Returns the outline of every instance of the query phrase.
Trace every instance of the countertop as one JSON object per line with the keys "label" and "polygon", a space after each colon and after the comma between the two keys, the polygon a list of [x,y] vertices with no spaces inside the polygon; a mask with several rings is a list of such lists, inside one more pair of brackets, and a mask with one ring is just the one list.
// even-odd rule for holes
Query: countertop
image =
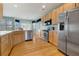
{"label": "countertop", "polygon": [[0,31],[0,36],[6,35],[7,34],[12,32],[14,31]]}

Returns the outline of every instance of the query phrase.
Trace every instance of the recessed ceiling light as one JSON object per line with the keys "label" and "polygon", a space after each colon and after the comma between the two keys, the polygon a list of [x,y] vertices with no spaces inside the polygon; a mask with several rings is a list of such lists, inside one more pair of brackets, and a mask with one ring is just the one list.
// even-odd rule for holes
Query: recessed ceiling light
{"label": "recessed ceiling light", "polygon": [[16,4],[13,6],[16,8],[19,6]]}
{"label": "recessed ceiling light", "polygon": [[46,9],[46,5],[42,5],[43,10],[45,7]]}

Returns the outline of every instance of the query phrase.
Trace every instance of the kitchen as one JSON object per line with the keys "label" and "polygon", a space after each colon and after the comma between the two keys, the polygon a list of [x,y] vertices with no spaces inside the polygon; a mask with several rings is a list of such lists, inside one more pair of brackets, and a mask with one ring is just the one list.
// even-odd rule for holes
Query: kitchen
{"label": "kitchen", "polygon": [[[35,4],[35,3],[29,3],[28,5],[27,3],[20,3],[19,5],[18,3],[12,3],[12,4],[9,4],[9,3],[3,3],[3,4],[0,4],[0,54],[1,56],[28,56],[28,55],[33,56],[34,55],[34,56],[37,56],[38,55],[38,56],[65,56],[65,55],[69,55],[69,56],[78,56],[79,55],[79,52],[78,49],[79,49],[79,46],[78,46],[79,44],[78,42],[79,40],[78,40],[78,35],[79,35],[79,33],[78,32],[79,30],[78,30],[78,20],[79,18],[77,17],[79,14],[78,12],[79,12],[78,8],[79,8],[79,3],[37,3]],[[77,32],[74,31],[74,34],[73,34],[73,32],[72,32],[72,28],[73,28],[73,30],[76,30]],[[70,22],[71,21],[71,19],[73,19],[72,22]],[[35,7],[37,10],[35,10]],[[77,21],[74,21],[74,19]],[[74,29],[74,28],[77,28],[77,29]],[[70,34],[73,34],[73,35],[70,35]],[[70,25],[72,24],[73,26]],[[74,23],[72,24],[72,22]],[[74,41],[73,43],[72,41]],[[34,9],[33,9],[34,6]],[[25,6],[27,6],[25,7]],[[28,12],[28,11],[30,11]],[[74,34],[76,34],[74,35]],[[74,37],[72,38],[72,37]],[[76,39],[74,40],[74,39]],[[72,18],[71,17],[72,17]],[[75,23],[76,22],[76,23]],[[71,32],[70,32],[71,31]],[[72,38],[72,39],[71,39]],[[73,38],[74,38],[74,39]],[[71,40],[70,40],[71,39]],[[69,41],[70,40],[70,41]],[[72,41],[71,41],[72,40]],[[46,53],[47,52],[47,53]]]}

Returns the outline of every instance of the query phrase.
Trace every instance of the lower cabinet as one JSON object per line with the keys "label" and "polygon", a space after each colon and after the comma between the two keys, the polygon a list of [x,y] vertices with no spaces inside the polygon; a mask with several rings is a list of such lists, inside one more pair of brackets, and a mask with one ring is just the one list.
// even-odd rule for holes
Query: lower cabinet
{"label": "lower cabinet", "polygon": [[12,49],[15,45],[20,43],[24,41],[24,35],[25,37],[24,32],[25,31],[15,31],[13,32],[12,32],[2,36],[0,36],[0,56],[8,56],[10,53]]}
{"label": "lower cabinet", "polygon": [[13,44],[14,46],[18,44],[19,43],[23,42],[25,39],[24,40],[25,36],[24,38],[25,34],[24,36],[24,31],[15,31],[13,34],[13,39],[14,37],[13,42]]}
{"label": "lower cabinet", "polygon": [[10,51],[9,43],[10,43],[8,39],[8,35],[3,35],[5,36],[0,37],[1,43],[0,41],[1,47],[1,49],[0,47],[1,51],[0,55],[3,56],[8,56],[8,55]]}
{"label": "lower cabinet", "polygon": [[58,40],[57,32],[53,31],[49,31],[49,42],[54,45],[57,46],[57,38]]}

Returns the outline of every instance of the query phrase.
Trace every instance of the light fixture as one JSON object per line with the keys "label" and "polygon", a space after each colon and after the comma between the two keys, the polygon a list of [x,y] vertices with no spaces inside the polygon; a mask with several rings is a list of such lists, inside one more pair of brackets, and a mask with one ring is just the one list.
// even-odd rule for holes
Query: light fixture
{"label": "light fixture", "polygon": [[47,5],[42,5],[42,10],[45,10],[46,6]]}
{"label": "light fixture", "polygon": [[17,8],[19,6],[16,4],[14,4],[14,7]]}
{"label": "light fixture", "polygon": [[46,5],[42,5],[42,8],[45,9],[46,7]]}

